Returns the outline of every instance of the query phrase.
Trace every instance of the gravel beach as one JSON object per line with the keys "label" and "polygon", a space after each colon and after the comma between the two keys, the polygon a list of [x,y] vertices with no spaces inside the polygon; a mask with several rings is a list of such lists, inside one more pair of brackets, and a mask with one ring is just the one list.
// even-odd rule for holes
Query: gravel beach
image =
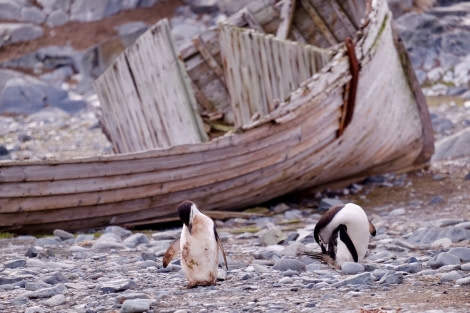
{"label": "gravel beach", "polygon": [[[180,236],[181,227],[177,224],[155,229],[126,229],[116,226],[74,233],[63,230],[37,236],[18,234],[0,234],[0,312],[44,313],[53,312],[75,313],[190,312],[355,312],[359,313],[408,312],[431,313],[470,312],[470,151],[457,157],[433,159],[427,167],[404,173],[391,173],[366,179],[341,189],[291,195],[248,210],[259,214],[250,218],[234,218],[215,221],[228,258],[228,271],[220,265],[217,286],[188,289],[178,258],[164,269],[161,258],[171,242]],[[61,159],[111,154],[111,145],[102,132],[97,119],[99,104],[95,94],[87,93],[75,96],[85,103],[84,109],[73,114],[52,106],[28,115],[0,115],[0,160]],[[347,263],[336,269],[316,257],[322,251],[312,237],[315,224],[330,204],[354,202],[362,206],[377,229],[377,236],[371,237],[367,255],[363,263]],[[438,149],[439,143],[456,135],[460,138],[470,138],[470,95],[466,98],[469,89],[470,69],[468,64],[466,82],[457,89],[451,81],[466,75],[434,70],[439,67],[416,69],[422,75],[423,90],[427,97]],[[442,85],[428,78],[438,76],[436,80],[447,77],[449,81]],[[215,17],[207,17],[190,23],[207,22]],[[15,53],[14,48],[8,47],[5,58]],[[180,14],[189,14],[181,8]]]}

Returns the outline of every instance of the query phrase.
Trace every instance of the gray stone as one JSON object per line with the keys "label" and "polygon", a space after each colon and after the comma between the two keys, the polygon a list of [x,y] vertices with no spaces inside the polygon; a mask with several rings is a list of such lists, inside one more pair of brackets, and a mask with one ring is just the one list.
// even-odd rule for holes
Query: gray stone
{"label": "gray stone", "polygon": [[30,307],[25,309],[24,313],[45,313],[44,308],[43,308],[39,306],[33,306],[35,307]]}
{"label": "gray stone", "polygon": [[441,238],[437,239],[431,243],[431,248],[436,249],[445,249],[449,248],[452,244],[452,240],[449,238]]}
{"label": "gray stone", "polygon": [[442,160],[454,159],[466,156],[470,156],[470,126],[460,131],[437,142],[435,152],[431,159],[431,162]]}
{"label": "gray stone", "polygon": [[291,270],[290,269],[285,271],[282,274],[282,276],[287,277],[298,276],[299,273],[297,271]]}
{"label": "gray stone", "polygon": [[466,271],[470,271],[470,263],[466,263],[461,265],[461,270]]}
{"label": "gray stone", "polygon": [[36,244],[36,245],[41,246],[55,246],[60,245],[61,241],[58,237],[45,237],[37,239]]}
{"label": "gray stone", "polygon": [[109,233],[113,233],[119,236],[120,237],[130,236],[132,233],[131,231],[119,226],[107,226],[104,231],[105,234]]}
{"label": "gray stone", "polygon": [[119,292],[122,291],[135,287],[137,285],[133,280],[127,279],[117,279],[119,280],[108,281],[101,284],[100,289],[103,293]]}
{"label": "gray stone", "polygon": [[25,256],[30,257],[28,258],[36,257],[38,255],[38,251],[36,247],[31,247],[25,252]]}
{"label": "gray stone", "polygon": [[260,243],[266,246],[273,245],[277,244],[283,241],[287,238],[287,235],[278,227],[271,224],[271,225],[268,226],[268,229],[261,230],[259,236]]}
{"label": "gray stone", "polygon": [[390,272],[389,271],[389,270],[384,269],[380,268],[381,269],[376,269],[371,272],[372,278],[376,281],[380,280],[383,277]]}
{"label": "gray stone", "polygon": [[66,231],[59,229],[57,229],[53,231],[53,235],[60,238],[62,240],[73,239],[75,238],[73,234]]}
{"label": "gray stone", "polygon": [[268,273],[271,271],[265,266],[260,264],[254,263],[252,265],[256,273],[260,274],[264,273]]}
{"label": "gray stone", "polygon": [[331,198],[322,198],[319,204],[318,211],[326,211],[332,207],[338,205],[342,205],[346,204],[342,201],[337,199]]}
{"label": "gray stone", "polygon": [[25,290],[32,291],[40,290],[41,289],[50,288],[51,286],[52,285],[48,284],[41,280],[37,280],[39,281],[31,282],[27,282],[25,285]]}
{"label": "gray stone", "polygon": [[48,26],[52,28],[60,26],[65,24],[69,22],[69,17],[64,11],[59,9],[52,12],[51,12],[47,18],[46,23]]}
{"label": "gray stone", "polygon": [[457,247],[449,250],[449,254],[450,253],[456,256],[460,259],[461,262],[465,263],[470,262],[470,248],[462,247]]}
{"label": "gray stone", "polygon": [[37,0],[37,1],[42,7],[44,11],[45,12],[49,14],[50,13],[54,11],[59,9],[65,12],[69,12],[71,3],[72,0]]}
{"label": "gray stone", "polygon": [[122,0],[122,6],[124,10],[132,9],[137,8],[141,1],[139,0]]}
{"label": "gray stone", "polygon": [[124,301],[134,299],[149,299],[149,296],[143,293],[139,292],[134,292],[130,293],[124,293],[117,296],[115,302],[118,304],[122,304]]}
{"label": "gray stone", "polygon": [[156,257],[155,253],[151,252],[143,252],[142,251],[141,256],[144,261],[150,260],[148,261],[152,261],[156,260],[157,255]]}
{"label": "gray stone", "polygon": [[19,275],[21,276],[13,277],[4,277],[0,276],[0,286],[3,285],[11,285],[22,281],[26,279],[31,279],[32,277],[32,275]]}
{"label": "gray stone", "polygon": [[398,266],[394,269],[397,271],[405,272],[410,273],[417,273],[421,271],[422,271],[423,267],[421,262],[411,262],[413,263],[403,264]]}
{"label": "gray stone", "polygon": [[437,268],[448,265],[457,265],[461,263],[459,257],[453,254],[446,252],[442,252],[437,255],[427,262],[428,266],[432,267],[433,268]]}
{"label": "gray stone", "polygon": [[78,244],[86,242],[93,241],[94,239],[94,235],[92,234],[78,234],[75,239],[75,244]]}
{"label": "gray stone", "polygon": [[4,268],[8,268],[12,269],[24,267],[26,263],[26,260],[22,259],[16,259],[14,260],[10,260],[3,263],[3,265],[6,267]]}
{"label": "gray stone", "polygon": [[116,29],[120,37],[121,36],[136,33],[141,33],[145,32],[148,28],[147,24],[143,22],[137,22],[139,21],[135,22],[130,22],[117,26]]}
{"label": "gray stone", "polygon": [[287,204],[283,203],[278,203],[280,204],[276,204],[272,209],[273,212],[277,214],[284,213],[286,211],[290,209],[290,208]]}
{"label": "gray stone", "polygon": [[290,277],[285,277],[281,278],[278,282],[280,284],[291,284],[293,283],[293,279]]}
{"label": "gray stone", "polygon": [[300,254],[306,250],[306,249],[305,245],[299,242],[292,242],[284,249],[280,252],[280,255],[283,256],[290,256],[294,257]]}
{"label": "gray stone", "polygon": [[125,245],[119,242],[113,241],[99,240],[92,245],[92,249],[100,251],[101,250],[120,249],[125,249],[126,247]]}
{"label": "gray stone", "polygon": [[399,272],[390,271],[382,277],[379,281],[380,284],[402,284],[404,280],[404,278],[403,273]]}
{"label": "gray stone", "polygon": [[[4,113],[11,114],[24,114],[28,115],[39,111],[47,107],[57,107],[74,112],[84,108],[87,104],[83,101],[72,101],[65,90],[45,84],[45,83],[31,76],[17,74],[6,80],[4,85],[0,87],[0,114]],[[0,70],[0,74],[7,73],[9,74],[13,71]]]}
{"label": "gray stone", "polygon": [[55,307],[60,305],[66,302],[66,299],[64,295],[62,294],[57,294],[48,299],[44,301],[44,304],[49,307]]}
{"label": "gray stone", "polygon": [[194,13],[199,14],[212,14],[218,11],[218,0],[192,0],[190,6],[191,9]]}
{"label": "gray stone", "polygon": [[151,301],[152,300],[146,299],[129,299],[124,301],[121,307],[121,313],[133,313],[144,312],[150,309]]}
{"label": "gray stone", "polygon": [[93,0],[74,0],[71,6],[70,13],[70,18],[72,21],[89,22],[99,20],[105,17],[110,16],[119,12],[122,10],[122,4],[120,0],[103,0],[99,1]]}
{"label": "gray stone", "polygon": [[18,1],[12,0],[4,0],[0,2],[0,19],[9,20],[20,20],[21,16],[21,12],[22,6]]}
{"label": "gray stone", "polygon": [[49,298],[58,294],[64,294],[67,289],[64,284],[59,284],[57,285],[49,288],[45,288],[34,291],[30,292],[32,293],[27,294],[28,298]]}
{"label": "gray stone", "polygon": [[103,241],[110,242],[108,241],[115,242],[122,242],[121,236],[120,235],[113,232],[104,232],[98,239],[98,241]]}
{"label": "gray stone", "polygon": [[135,247],[140,244],[146,243],[150,242],[149,241],[146,235],[142,233],[135,233],[137,234],[133,234],[125,239],[123,242],[126,247],[134,248]]}
{"label": "gray stone", "polygon": [[274,270],[285,271],[291,269],[289,270],[299,271],[297,272],[305,271],[306,269],[306,265],[296,259],[284,258],[280,258],[282,259],[277,260],[272,268]]}
{"label": "gray stone", "polygon": [[306,265],[306,271],[310,272],[314,272],[318,270],[320,270],[324,267],[321,263],[317,262],[319,263],[313,263]]}
{"label": "gray stone", "polygon": [[458,271],[454,270],[447,273],[445,273],[442,275],[441,276],[441,281],[444,282],[448,282],[455,281],[463,277],[463,275]]}
{"label": "gray stone", "polygon": [[31,24],[21,23],[23,24],[18,24],[2,23],[0,26],[0,46],[3,45],[16,43],[23,42],[35,39],[41,37],[43,34],[43,30],[41,27]]}
{"label": "gray stone", "polygon": [[456,284],[461,285],[470,285],[470,276],[468,277],[461,278],[456,280]]}
{"label": "gray stone", "polygon": [[348,285],[371,285],[373,282],[372,278],[371,273],[367,272],[363,273],[362,273],[351,276],[341,281],[334,284],[334,287],[339,288],[337,287],[342,287]]}
{"label": "gray stone", "polygon": [[448,238],[452,240],[452,242],[458,242],[466,239],[470,239],[470,230],[462,228],[454,227],[429,227],[427,228],[421,228],[412,233],[410,237],[407,238],[407,242],[408,241],[415,244],[430,244],[436,240],[442,238]]}
{"label": "gray stone", "polygon": [[53,285],[55,285],[59,283],[65,283],[69,281],[60,271],[55,272],[55,273],[42,277],[42,281],[43,281],[48,284]]}
{"label": "gray stone", "polygon": [[27,22],[35,23],[36,24],[40,24],[44,22],[46,18],[46,14],[42,11],[36,7],[32,6],[30,7],[23,7],[21,10],[21,20]]}
{"label": "gray stone", "polygon": [[345,262],[341,264],[341,271],[346,274],[350,275],[352,274],[356,274],[364,272],[364,267],[362,264],[354,262]]}
{"label": "gray stone", "polygon": [[177,229],[179,230],[169,230],[161,232],[154,233],[152,234],[152,238],[157,241],[164,240],[174,240],[180,237],[181,233],[181,229]]}
{"label": "gray stone", "polygon": [[136,267],[145,268],[153,267],[158,268],[160,264],[161,263],[158,263],[153,260],[146,260],[144,261],[136,262],[135,265]]}
{"label": "gray stone", "polygon": [[139,6],[141,7],[148,8],[152,7],[159,1],[157,0],[140,0],[139,2]]}

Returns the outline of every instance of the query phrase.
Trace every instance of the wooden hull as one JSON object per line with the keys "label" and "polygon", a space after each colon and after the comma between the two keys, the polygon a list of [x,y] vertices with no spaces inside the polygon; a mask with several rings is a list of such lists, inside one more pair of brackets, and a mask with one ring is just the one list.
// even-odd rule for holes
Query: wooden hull
{"label": "wooden hull", "polygon": [[426,162],[432,154],[434,149],[428,111],[410,65],[392,29],[391,16],[384,1],[374,1],[368,22],[354,48],[361,66],[352,121],[338,137],[344,101],[344,86],[351,78],[348,55],[344,54],[335,58],[276,110],[237,132],[205,143],[189,144],[137,153],[64,161],[22,162],[1,163],[0,168],[0,231],[13,231],[21,233],[45,232],[58,228],[74,231],[112,225],[132,226],[150,224],[175,216],[176,205],[187,198],[195,202],[205,211],[216,210],[236,210],[304,189],[360,179],[369,175],[399,170]]}

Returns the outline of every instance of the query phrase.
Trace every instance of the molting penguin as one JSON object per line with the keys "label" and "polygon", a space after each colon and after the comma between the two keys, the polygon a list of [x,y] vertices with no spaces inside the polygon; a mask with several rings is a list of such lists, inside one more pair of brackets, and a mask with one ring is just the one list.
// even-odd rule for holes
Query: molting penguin
{"label": "molting penguin", "polygon": [[188,287],[216,285],[219,260],[219,250],[223,255],[226,268],[228,269],[227,261],[224,250],[214,224],[213,220],[199,211],[195,203],[188,201],[184,201],[177,208],[179,216],[184,223],[182,228],[181,237],[171,244],[165,253],[163,260],[163,267],[166,267],[176,254],[181,251],[181,263],[183,272],[189,283]]}
{"label": "molting penguin", "polygon": [[336,263],[339,267],[344,262],[351,261],[358,262],[362,261],[366,253],[369,241],[369,235],[375,236],[376,232],[374,225],[370,223],[366,214],[360,206],[352,203],[336,206],[329,209],[320,219],[316,225],[314,231],[314,237],[316,241],[320,246],[323,254],[329,255]]}

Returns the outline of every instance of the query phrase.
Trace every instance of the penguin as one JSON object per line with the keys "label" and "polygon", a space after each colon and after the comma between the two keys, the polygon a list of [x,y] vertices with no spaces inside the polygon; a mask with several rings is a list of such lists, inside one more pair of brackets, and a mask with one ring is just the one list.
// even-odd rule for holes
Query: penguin
{"label": "penguin", "polygon": [[344,205],[332,206],[320,219],[314,229],[314,236],[315,240],[320,246],[323,254],[328,255],[334,262],[339,268],[343,262],[361,262],[364,258],[368,247],[370,235],[375,236],[376,230],[374,226],[368,219],[367,215],[361,207],[353,203],[348,203]]}
{"label": "penguin", "polygon": [[177,206],[178,215],[183,223],[181,236],[171,244],[165,253],[163,259],[163,267],[166,268],[169,263],[177,253],[181,252],[181,264],[183,272],[188,282],[188,288],[192,288],[198,286],[207,286],[216,284],[219,260],[219,250],[222,254],[224,259],[226,269],[228,270],[228,265],[225,253],[214,223],[212,219],[200,212],[194,202],[187,200]]}

